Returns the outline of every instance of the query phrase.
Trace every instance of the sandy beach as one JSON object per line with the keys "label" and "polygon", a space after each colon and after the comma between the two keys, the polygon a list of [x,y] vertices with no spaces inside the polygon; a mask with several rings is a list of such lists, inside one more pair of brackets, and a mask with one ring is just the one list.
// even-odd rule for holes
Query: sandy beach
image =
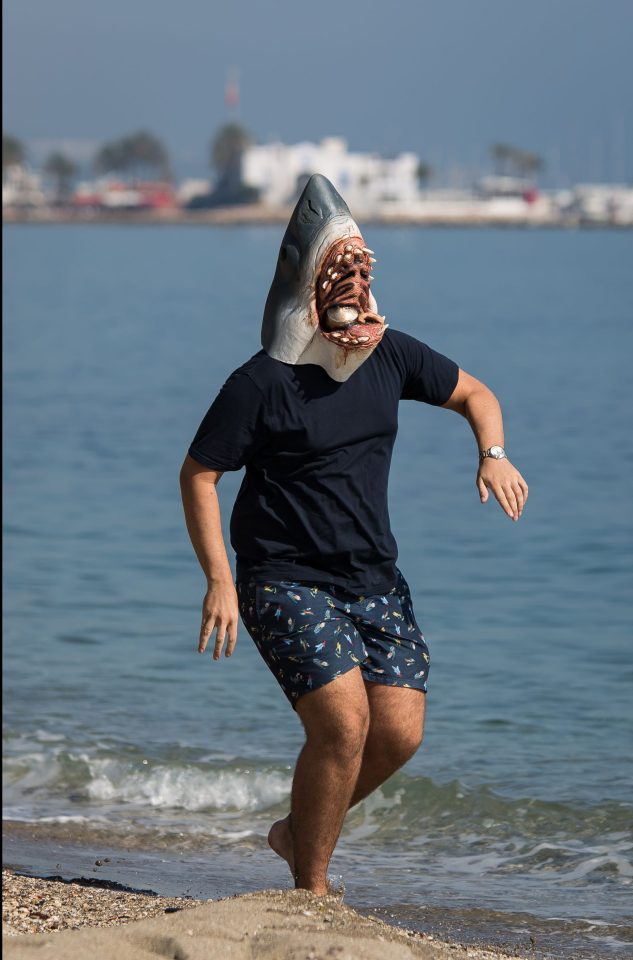
{"label": "sandy beach", "polygon": [[436,941],[432,936],[391,926],[372,916],[363,916],[341,902],[338,897],[320,898],[303,891],[265,891],[208,902],[177,898],[164,898],[88,885],[18,876],[3,870],[3,948],[6,957],[18,960],[44,955],[50,960],[85,960],[90,956],[123,960],[146,960],[158,956],[186,960],[341,960],[447,960],[495,960],[510,954]]}

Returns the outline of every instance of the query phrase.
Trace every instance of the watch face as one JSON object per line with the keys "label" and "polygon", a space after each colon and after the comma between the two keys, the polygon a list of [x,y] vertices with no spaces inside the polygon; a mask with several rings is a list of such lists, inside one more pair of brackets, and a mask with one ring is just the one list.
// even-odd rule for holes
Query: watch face
{"label": "watch face", "polygon": [[489,448],[489,455],[493,458],[498,459],[502,459],[505,455],[505,450],[500,446],[496,445]]}

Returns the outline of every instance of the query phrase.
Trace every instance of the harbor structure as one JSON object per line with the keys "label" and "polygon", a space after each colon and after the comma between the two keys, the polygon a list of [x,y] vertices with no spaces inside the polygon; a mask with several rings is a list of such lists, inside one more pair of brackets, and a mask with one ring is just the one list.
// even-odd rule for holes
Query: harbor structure
{"label": "harbor structure", "polygon": [[419,158],[415,153],[406,152],[389,159],[374,153],[349,152],[346,140],[339,137],[327,137],[316,143],[306,141],[291,145],[277,142],[247,147],[242,157],[242,179],[244,184],[257,190],[261,203],[274,208],[285,207],[293,203],[310,176],[316,173],[326,176],[345,197],[351,209],[360,214],[372,214],[383,208],[394,210],[415,203],[419,194],[418,172]]}

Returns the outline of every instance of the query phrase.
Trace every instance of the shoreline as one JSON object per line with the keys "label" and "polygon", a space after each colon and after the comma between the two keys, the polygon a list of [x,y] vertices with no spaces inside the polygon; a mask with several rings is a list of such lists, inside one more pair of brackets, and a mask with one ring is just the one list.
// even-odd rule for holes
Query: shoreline
{"label": "shoreline", "polygon": [[270,960],[311,957],[315,960],[435,960],[500,960],[520,954],[501,951],[497,948],[476,947],[436,940],[432,935],[389,925],[373,915],[362,915],[334,896],[320,898],[306,891],[265,890],[211,901],[159,897],[131,890],[106,888],[99,882],[70,882],[21,876],[3,868],[3,948],[12,960],[28,960],[45,950],[47,960],[81,960],[92,953],[102,957],[116,956],[118,960],[139,960],[156,956],[171,956],[191,960]]}
{"label": "shoreline", "polygon": [[[215,843],[200,848],[173,842],[156,844],[156,837],[115,837],[109,829],[77,833],[77,824],[40,824],[3,821],[3,869],[13,890],[24,883],[21,902],[10,890],[7,935],[56,934],[68,928],[106,926],[159,917],[192,906],[245,899],[272,891],[282,898],[295,893],[277,857],[272,856],[263,837],[237,851]],[[579,902],[574,913],[552,917],[527,906],[503,907],[486,898],[436,897],[431,886],[426,897],[410,899],[401,889],[399,896],[383,885],[356,884],[352,874],[340,889],[357,914],[383,920],[390,929],[405,928],[426,942],[452,944],[451,950],[461,949],[464,957],[492,954],[492,958],[513,956],[583,960],[622,955],[633,941],[633,930],[626,915],[614,917],[598,914]],[[307,955],[281,954],[284,960],[306,960]],[[264,960],[278,960],[276,955],[266,955]]]}
{"label": "shoreline", "polygon": [[[269,208],[259,204],[193,211],[179,209],[165,210],[82,210],[46,208],[25,210],[7,209],[3,211],[3,225],[78,225],[233,226],[285,226],[292,212],[291,208]],[[511,228],[561,230],[632,230],[633,224],[606,220],[588,221],[574,215],[536,214],[491,216],[484,213],[438,213],[418,211],[414,213],[399,212],[359,213],[356,218],[358,224],[366,226],[448,228]]]}

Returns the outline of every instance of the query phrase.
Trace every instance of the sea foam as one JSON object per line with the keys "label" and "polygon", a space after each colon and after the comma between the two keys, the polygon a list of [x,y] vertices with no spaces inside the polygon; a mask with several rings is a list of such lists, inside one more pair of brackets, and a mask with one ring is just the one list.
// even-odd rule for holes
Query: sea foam
{"label": "sea foam", "polygon": [[278,803],[289,794],[291,778],[276,771],[202,769],[194,766],[179,768],[161,766],[145,769],[134,769],[127,764],[112,760],[93,759],[88,761],[91,778],[87,786],[87,794],[93,800],[116,801],[192,811],[215,810],[255,811],[264,809]]}

